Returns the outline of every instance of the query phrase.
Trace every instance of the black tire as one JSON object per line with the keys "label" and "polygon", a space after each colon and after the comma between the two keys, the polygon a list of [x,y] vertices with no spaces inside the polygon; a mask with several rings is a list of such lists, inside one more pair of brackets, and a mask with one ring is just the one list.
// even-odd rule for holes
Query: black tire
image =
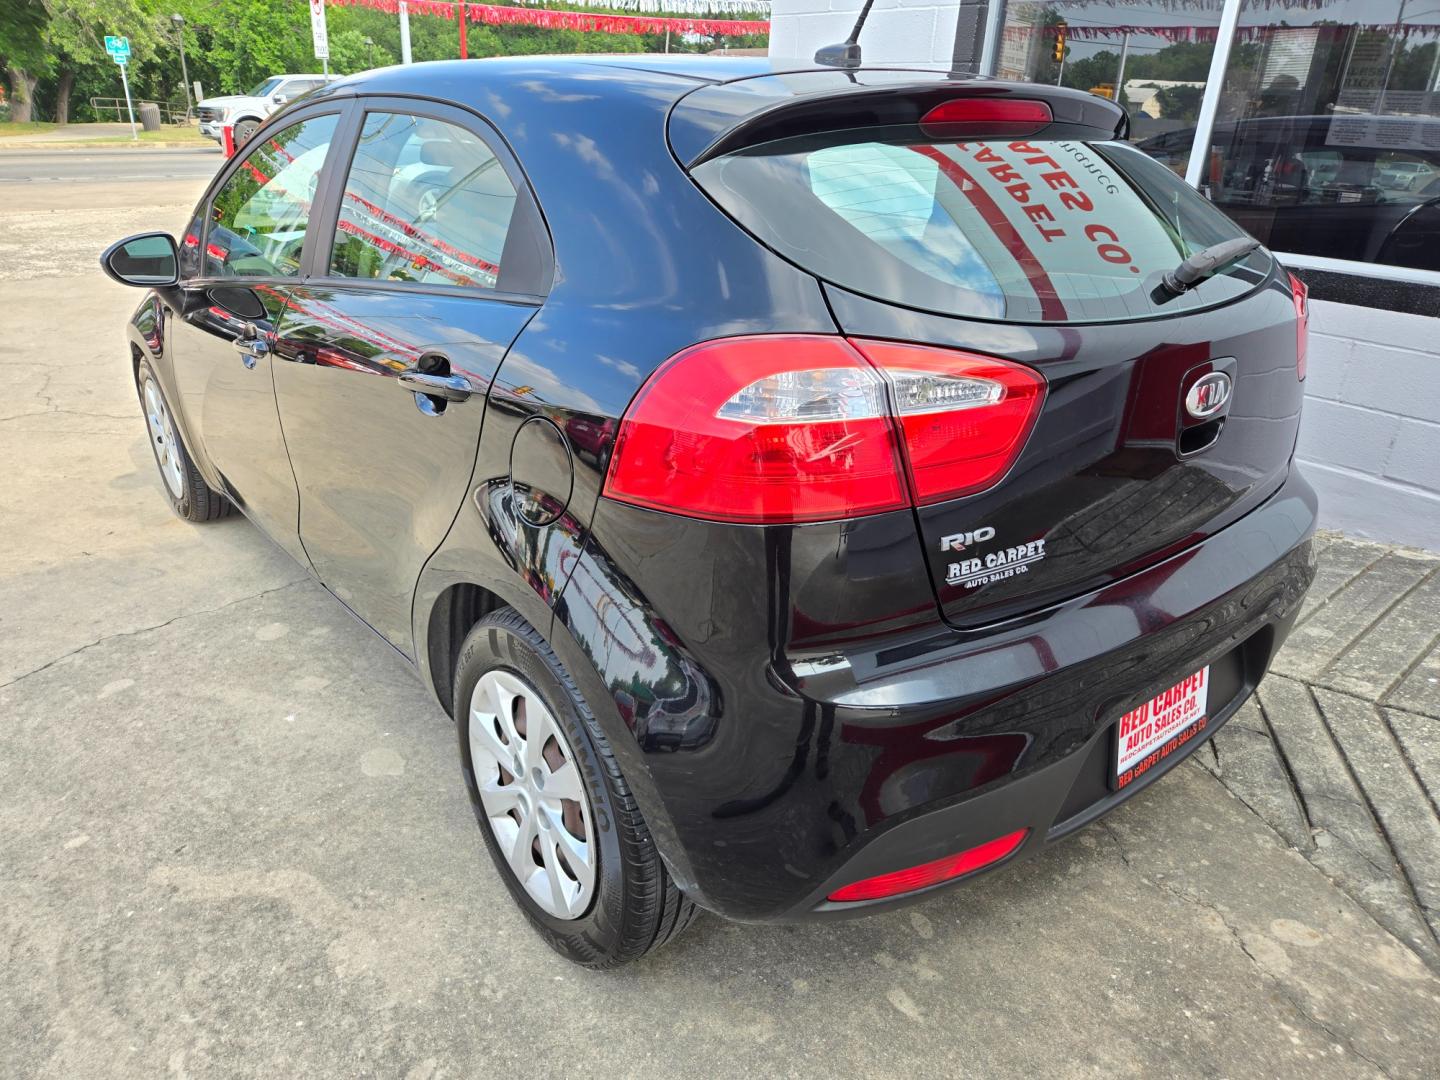
{"label": "black tire", "polygon": [[[666,944],[691,924],[698,910],[676,887],[662,861],[601,728],[570,677],[544,638],[513,609],[502,608],[476,623],[461,648],[453,689],[462,769],[467,790],[489,854],[513,898],[542,938],[558,953],[577,964],[594,969],[613,968],[635,960]],[[575,919],[556,918],[536,904],[508,864],[486,816],[479,793],[470,748],[470,702],[482,674],[498,668],[517,676],[536,691],[565,735],[588,797],[597,839],[596,887],[587,912]]]}
{"label": "black tire", "polygon": [[[162,387],[147,361],[142,359],[135,368],[136,387],[142,409],[146,416],[148,440],[160,475],[161,489],[174,512],[183,519],[194,522],[210,521],[228,516],[234,507],[226,497],[210,488],[194,463],[173,420],[173,412],[164,428],[168,435],[156,431],[147,402],[147,386],[151,386],[168,413],[170,408]],[[168,474],[164,456],[167,437],[176,468]],[[171,486],[178,482],[179,493]]]}
{"label": "black tire", "polygon": [[233,131],[233,141],[237,148],[245,144],[253,135],[260,125],[260,120],[246,119],[235,123]]}

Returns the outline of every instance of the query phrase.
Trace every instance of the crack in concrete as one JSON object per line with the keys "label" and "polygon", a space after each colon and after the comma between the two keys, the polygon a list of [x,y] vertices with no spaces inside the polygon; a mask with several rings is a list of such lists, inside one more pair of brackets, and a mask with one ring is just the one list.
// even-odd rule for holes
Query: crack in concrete
{"label": "crack in concrete", "polygon": [[64,415],[94,419],[120,421],[129,421],[135,418],[135,413],[118,414],[63,407],[56,400],[50,389],[57,372],[51,371],[40,371],[41,382],[33,392],[33,397],[36,403],[42,406],[40,411],[24,412],[0,418],[0,423],[6,423],[25,418],[55,415]]}
{"label": "crack in concrete", "polygon": [[1115,852],[1123,866],[1143,884],[1186,903],[1213,912],[1243,955],[1250,961],[1261,978],[1277,992],[1291,1007],[1295,1014],[1311,1027],[1323,1033],[1354,1056],[1368,1064],[1388,1080],[1395,1080],[1392,1072],[1358,1048],[1350,1037],[1337,1031],[1309,1010],[1297,995],[1279,978],[1268,970],[1246,945],[1240,932],[1219,906],[1197,895],[1187,894],[1162,880],[1149,878],[1133,863],[1125,850],[1123,837],[1116,831],[1112,823],[1102,818],[1097,823],[1113,842]]}
{"label": "crack in concrete", "polygon": [[307,583],[311,579],[304,577],[286,584],[241,597],[215,607],[182,613],[161,623],[128,631],[107,635],[71,650],[33,669],[0,684],[0,690],[6,689],[47,670],[74,656],[115,640],[137,636],[167,627],[181,621],[200,616],[213,614],[242,603],[257,599]]}
{"label": "crack in concrete", "polygon": [[1303,824],[1313,839],[1315,828],[1306,799],[1291,763],[1285,754],[1260,695],[1256,694],[1254,698],[1257,710],[1265,727],[1265,734],[1275,754],[1294,800],[1299,810]]}
{"label": "crack in concrete", "polygon": [[1310,689],[1316,686],[1329,692],[1357,701],[1430,719],[1440,719],[1440,714],[1433,714],[1411,708],[1407,708],[1376,700],[1346,688],[1331,686],[1321,681],[1318,676],[1313,680],[1280,673],[1272,670],[1264,676],[1267,681],[1272,679],[1288,681]]}

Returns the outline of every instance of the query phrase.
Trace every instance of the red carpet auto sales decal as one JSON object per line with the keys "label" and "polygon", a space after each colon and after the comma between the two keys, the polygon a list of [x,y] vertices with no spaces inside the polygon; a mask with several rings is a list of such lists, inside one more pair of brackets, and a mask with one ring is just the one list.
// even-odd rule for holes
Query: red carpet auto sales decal
{"label": "red carpet auto sales decal", "polygon": [[1117,725],[1116,786],[1123,788],[1202,732],[1207,724],[1206,708],[1208,700],[1209,670],[1208,665],[1156,697],[1121,717]]}

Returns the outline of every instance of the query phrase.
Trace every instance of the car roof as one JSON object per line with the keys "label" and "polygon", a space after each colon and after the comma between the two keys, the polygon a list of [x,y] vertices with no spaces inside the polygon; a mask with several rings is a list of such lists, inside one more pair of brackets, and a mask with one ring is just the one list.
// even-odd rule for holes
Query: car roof
{"label": "car roof", "polygon": [[[754,56],[721,56],[702,54],[571,54],[519,56],[428,62],[375,69],[332,82],[325,92],[332,94],[348,93],[418,95],[478,107],[500,91],[532,97],[538,103],[558,100],[554,80],[584,83],[606,95],[626,94],[627,89],[654,98],[667,96],[656,92],[663,86],[669,91],[666,104],[700,86],[725,84],[771,76],[808,72],[837,73],[837,69],[818,65],[812,60]],[[896,69],[932,73],[944,69],[925,65],[896,65]]]}

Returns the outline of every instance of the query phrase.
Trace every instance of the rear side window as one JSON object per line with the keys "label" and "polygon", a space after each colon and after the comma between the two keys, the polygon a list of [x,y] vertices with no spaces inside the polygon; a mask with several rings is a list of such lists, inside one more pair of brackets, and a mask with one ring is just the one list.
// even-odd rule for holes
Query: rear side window
{"label": "rear side window", "polygon": [[981,319],[1052,323],[1114,321],[1168,314],[1228,301],[1260,285],[1271,269],[1271,257],[1259,251],[1177,298],[1157,289],[1160,278],[1189,254],[1244,233],[1161,165],[1124,144],[1032,139],[935,143],[850,132],[837,137],[783,139],[705,162],[694,170],[694,178],[721,206],[765,243],[809,272],[843,287],[904,306]]}
{"label": "rear side window", "polygon": [[476,134],[452,124],[415,115],[375,112],[367,115],[345,186],[330,263],[330,274],[341,277],[489,288],[496,288],[502,256],[517,196],[499,159]]}

